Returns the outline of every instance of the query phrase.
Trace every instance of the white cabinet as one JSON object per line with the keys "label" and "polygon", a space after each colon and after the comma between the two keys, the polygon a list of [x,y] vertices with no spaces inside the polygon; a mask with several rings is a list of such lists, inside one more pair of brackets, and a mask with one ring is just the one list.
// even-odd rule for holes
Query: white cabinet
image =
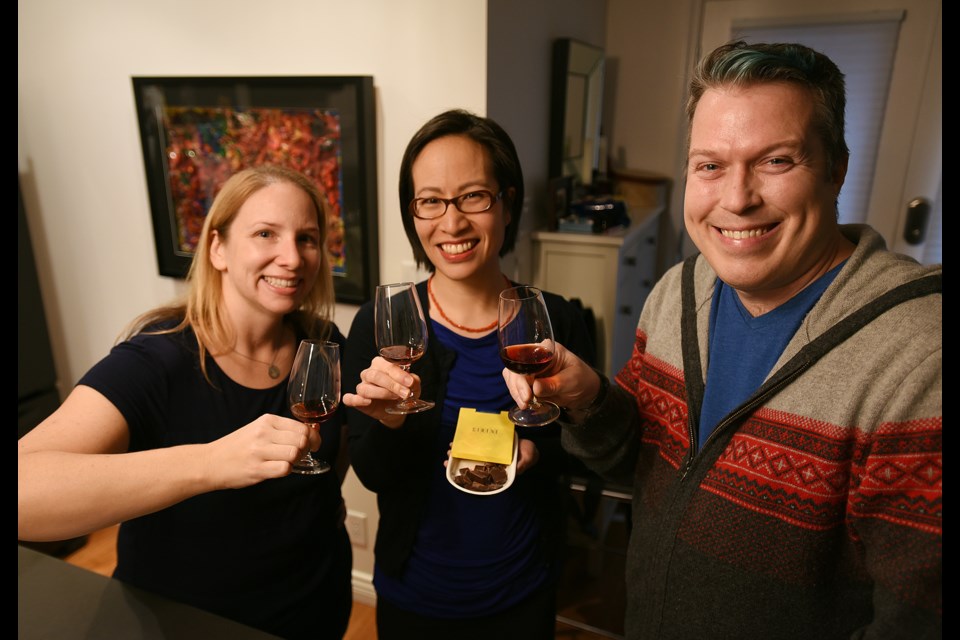
{"label": "white cabinet", "polygon": [[544,290],[562,295],[568,299],[577,298],[596,315],[598,368],[612,378],[627,362],[632,352],[637,322],[643,305],[655,282],[656,275],[657,239],[659,220],[663,206],[633,212],[631,226],[596,234],[539,231],[533,233],[533,283]]}

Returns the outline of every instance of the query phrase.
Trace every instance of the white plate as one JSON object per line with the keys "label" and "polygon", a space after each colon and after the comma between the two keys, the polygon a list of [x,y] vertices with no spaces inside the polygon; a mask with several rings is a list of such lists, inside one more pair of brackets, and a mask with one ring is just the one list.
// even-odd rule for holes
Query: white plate
{"label": "white plate", "polygon": [[504,491],[511,486],[515,478],[518,454],[518,438],[515,432],[513,446],[513,457],[511,463],[506,467],[507,479],[503,486],[497,489],[489,491],[475,491],[459,485],[454,481],[462,467],[472,467],[481,464],[485,464],[484,462],[453,457],[448,458],[447,473],[447,478],[449,483],[459,490],[471,494],[481,496],[490,496]]}

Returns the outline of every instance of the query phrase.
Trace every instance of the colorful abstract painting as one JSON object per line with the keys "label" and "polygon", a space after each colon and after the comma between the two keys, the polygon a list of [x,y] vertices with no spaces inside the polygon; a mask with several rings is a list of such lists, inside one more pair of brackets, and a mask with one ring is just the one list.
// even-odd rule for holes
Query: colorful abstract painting
{"label": "colorful abstract painting", "polygon": [[192,253],[196,248],[205,217],[220,187],[229,176],[247,167],[268,163],[287,166],[313,178],[329,199],[328,240],[334,275],[344,275],[347,260],[344,236],[340,115],[335,109],[279,108],[252,108],[241,110],[231,108],[166,106],[162,109],[169,194],[173,210],[177,246],[180,251]]}

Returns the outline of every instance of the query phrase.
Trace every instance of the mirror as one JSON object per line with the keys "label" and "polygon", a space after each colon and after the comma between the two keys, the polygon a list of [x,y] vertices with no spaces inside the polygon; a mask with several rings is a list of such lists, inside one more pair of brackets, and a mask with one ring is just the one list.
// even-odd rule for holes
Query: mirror
{"label": "mirror", "polygon": [[590,185],[594,174],[600,167],[601,155],[606,152],[601,149],[602,104],[604,73],[604,49],[567,38],[554,40],[552,65],[549,176],[553,178],[572,176],[575,184]]}

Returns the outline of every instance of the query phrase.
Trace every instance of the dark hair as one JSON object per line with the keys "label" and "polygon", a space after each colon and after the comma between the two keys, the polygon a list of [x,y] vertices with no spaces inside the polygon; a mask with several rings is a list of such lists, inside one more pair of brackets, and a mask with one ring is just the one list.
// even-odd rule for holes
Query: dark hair
{"label": "dark hair", "polygon": [[399,202],[404,228],[418,266],[425,266],[432,272],[436,268],[429,260],[416,232],[415,220],[408,207],[415,196],[411,167],[426,145],[435,140],[446,136],[463,135],[480,144],[489,154],[493,169],[494,176],[503,195],[504,206],[508,208],[511,218],[505,229],[504,240],[499,252],[501,257],[513,250],[516,239],[524,201],[524,185],[521,165],[512,139],[500,125],[491,119],[479,116],[461,109],[453,109],[440,114],[432,118],[417,131],[409,142],[402,159],[399,177]]}
{"label": "dark hair", "polygon": [[825,148],[828,164],[828,172],[832,174],[835,167],[843,165],[849,154],[844,131],[845,103],[845,86],[844,75],[830,58],[806,46],[795,43],[764,43],[750,44],[740,40],[722,45],[700,60],[691,79],[686,107],[688,150],[691,125],[698,104],[705,90],[729,86],[744,87],[761,83],[787,82],[799,85],[809,90],[815,101],[814,122]]}

